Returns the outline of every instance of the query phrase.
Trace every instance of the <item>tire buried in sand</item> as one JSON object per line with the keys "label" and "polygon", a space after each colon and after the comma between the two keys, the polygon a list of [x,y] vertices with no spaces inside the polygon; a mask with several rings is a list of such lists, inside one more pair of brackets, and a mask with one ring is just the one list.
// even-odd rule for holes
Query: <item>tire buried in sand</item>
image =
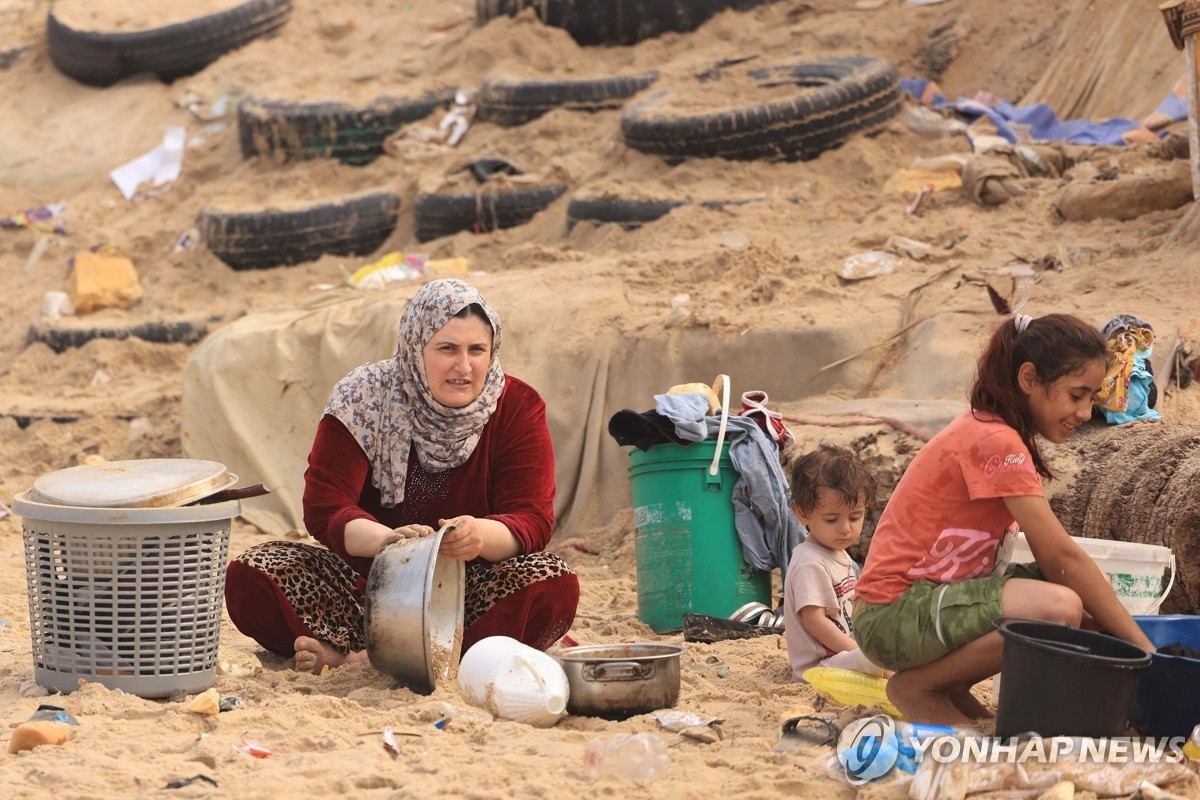
{"label": "tire buried in sand", "polygon": [[876,132],[900,111],[901,92],[900,75],[890,62],[871,56],[833,56],[819,61],[787,64],[748,70],[745,75],[765,90],[794,83],[797,92],[785,98],[731,108],[690,110],[674,108],[670,88],[659,91],[633,103],[622,115],[621,128],[627,146],[676,161],[689,157],[717,157],[729,159],[809,159],[842,144],[851,134]]}

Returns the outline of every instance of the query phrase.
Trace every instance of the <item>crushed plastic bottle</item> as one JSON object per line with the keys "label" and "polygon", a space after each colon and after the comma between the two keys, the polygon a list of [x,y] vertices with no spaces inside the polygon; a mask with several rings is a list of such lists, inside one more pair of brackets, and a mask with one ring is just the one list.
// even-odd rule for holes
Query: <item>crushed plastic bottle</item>
{"label": "crushed plastic bottle", "polygon": [[586,770],[591,774],[609,775],[638,780],[660,777],[666,770],[669,763],[669,754],[665,742],[655,734],[646,731],[632,734],[618,734],[605,738],[599,738],[589,741],[585,747],[583,761]]}

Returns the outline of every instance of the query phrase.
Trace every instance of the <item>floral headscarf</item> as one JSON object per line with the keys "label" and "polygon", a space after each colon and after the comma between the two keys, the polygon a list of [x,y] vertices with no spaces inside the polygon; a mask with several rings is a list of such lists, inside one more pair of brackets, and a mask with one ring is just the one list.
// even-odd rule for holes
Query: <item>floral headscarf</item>
{"label": "floral headscarf", "polygon": [[[415,445],[419,464],[429,472],[442,472],[462,465],[471,456],[504,388],[504,376],[498,357],[501,341],[500,317],[475,288],[458,279],[442,279],[429,282],[416,293],[405,308],[401,318],[396,352],[391,359],[358,366],[334,387],[324,413],[338,418],[356,439],[371,462],[372,482],[380,489],[382,505],[390,508],[403,501],[409,454]],[[493,331],[491,360],[481,394],[461,409],[444,406],[434,399],[426,378],[422,348],[456,314],[472,303],[482,306]]]}

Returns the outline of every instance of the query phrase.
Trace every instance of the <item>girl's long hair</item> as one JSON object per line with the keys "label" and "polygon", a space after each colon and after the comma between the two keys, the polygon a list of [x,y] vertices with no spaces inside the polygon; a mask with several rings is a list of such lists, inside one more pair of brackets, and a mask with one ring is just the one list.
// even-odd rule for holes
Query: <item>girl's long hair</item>
{"label": "girl's long hair", "polygon": [[1054,477],[1034,440],[1034,424],[1027,397],[1018,386],[1018,371],[1025,362],[1033,364],[1040,383],[1045,387],[1062,377],[1077,372],[1090,362],[1099,361],[1107,364],[1108,356],[1105,339],[1099,330],[1070,314],[1051,314],[1032,320],[1019,334],[1015,319],[1006,320],[996,328],[979,360],[970,398],[972,411],[993,413],[1017,431],[1030,451],[1037,473],[1046,478]]}

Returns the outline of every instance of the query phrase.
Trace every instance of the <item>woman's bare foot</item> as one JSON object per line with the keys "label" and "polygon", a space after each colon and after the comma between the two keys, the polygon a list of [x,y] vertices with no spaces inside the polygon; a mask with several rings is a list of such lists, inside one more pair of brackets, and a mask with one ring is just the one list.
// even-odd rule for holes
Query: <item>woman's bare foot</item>
{"label": "woman's bare foot", "polygon": [[346,663],[359,663],[367,661],[366,651],[358,651],[347,654],[341,652],[330,645],[310,637],[299,637],[294,641],[295,657],[295,670],[307,672],[317,675],[321,674],[326,667],[334,668]]}
{"label": "woman's bare foot", "polygon": [[969,684],[950,689],[948,693],[951,700],[957,709],[971,719],[989,719],[995,717],[995,713],[989,708],[981,703],[972,693]]}
{"label": "woman's bare foot", "polygon": [[912,680],[911,672],[901,671],[888,680],[886,691],[889,699],[904,716],[906,720],[917,723],[951,725],[969,724],[972,720],[961,711],[951,697],[950,693],[927,690],[917,681]]}

